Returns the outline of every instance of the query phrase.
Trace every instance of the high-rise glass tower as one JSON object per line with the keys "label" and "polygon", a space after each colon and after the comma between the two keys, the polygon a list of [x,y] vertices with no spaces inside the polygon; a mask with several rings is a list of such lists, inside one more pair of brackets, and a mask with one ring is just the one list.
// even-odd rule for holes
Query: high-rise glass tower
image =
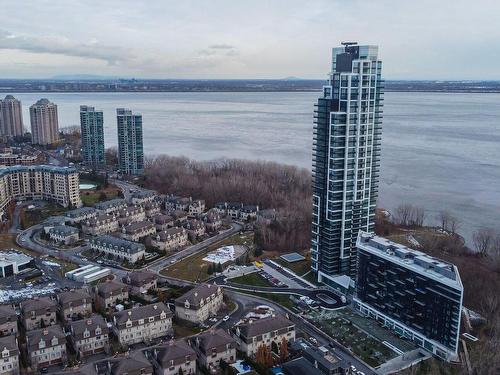
{"label": "high-rise glass tower", "polygon": [[88,166],[94,168],[98,168],[103,166],[105,162],[104,140],[103,127],[103,111],[96,111],[94,107],[86,106],[80,106],[81,139],[82,143],[82,155],[84,163]]}
{"label": "high-rise glass tower", "polygon": [[24,131],[23,126],[22,110],[21,101],[15,98],[11,95],[7,95],[4,100],[0,100],[0,135],[9,137],[22,136]]}
{"label": "high-rise glass tower", "polygon": [[354,278],[356,271],[356,241],[359,231],[372,232],[374,228],[375,209],[378,192],[379,168],[381,136],[383,82],[381,78],[381,69],[382,63],[378,58],[378,46],[361,46],[354,43],[343,43],[342,47],[332,49],[332,68],[328,83],[323,89],[323,93],[316,104],[313,143],[313,208],[312,231],[312,269],[316,273],[318,281],[334,286],[338,276],[345,275]]}
{"label": "high-rise glass tower", "polygon": [[144,166],[143,135],[142,126],[142,114],[133,114],[131,110],[122,108],[118,108],[117,111],[118,148],[119,168],[122,174],[131,174],[133,175],[142,173]]}
{"label": "high-rise glass tower", "polygon": [[59,139],[58,116],[57,105],[44,98],[42,98],[30,107],[30,116],[32,136],[32,144],[46,145],[54,143]]}

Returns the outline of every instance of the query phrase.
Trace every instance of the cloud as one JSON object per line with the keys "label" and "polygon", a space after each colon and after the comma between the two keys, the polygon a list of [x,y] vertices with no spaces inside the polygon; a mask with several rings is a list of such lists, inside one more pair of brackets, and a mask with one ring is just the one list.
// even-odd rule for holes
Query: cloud
{"label": "cloud", "polygon": [[40,37],[17,35],[5,30],[0,30],[0,49],[25,51],[33,53],[44,53],[101,60],[106,62],[110,65],[114,65],[118,63],[134,58],[128,50],[118,47],[112,47],[100,45],[94,38],[87,43],[76,43],[61,37],[52,37],[44,36]]}
{"label": "cloud", "polygon": [[207,48],[214,49],[219,49],[223,50],[234,49],[237,47],[227,44],[214,44],[212,45],[211,45]]}
{"label": "cloud", "polygon": [[204,49],[198,51],[198,55],[203,56],[201,57],[215,56],[219,57],[220,56],[228,56],[230,57],[239,55],[239,53],[236,47],[232,45],[222,43],[220,44],[213,44]]}

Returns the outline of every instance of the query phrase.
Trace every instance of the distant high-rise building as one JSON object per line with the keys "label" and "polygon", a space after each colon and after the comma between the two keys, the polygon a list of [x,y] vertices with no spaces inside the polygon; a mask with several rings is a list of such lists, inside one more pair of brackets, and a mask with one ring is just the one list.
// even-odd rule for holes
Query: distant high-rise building
{"label": "distant high-rise building", "polygon": [[0,135],[9,137],[22,136],[24,131],[23,127],[22,108],[21,101],[15,98],[11,95],[7,95],[4,100],[0,100]]}
{"label": "distant high-rise building", "polygon": [[343,43],[343,47],[333,48],[332,70],[330,74],[328,85],[324,86],[322,96],[316,105],[313,144],[313,210],[311,247],[312,253],[312,268],[320,282],[333,286],[346,275],[352,278],[356,275],[356,239],[359,231],[373,232],[375,211],[378,193],[383,83],[381,79],[381,70],[382,62],[378,60],[378,46],[359,46],[354,43]]}
{"label": "distant high-rise building", "polygon": [[43,98],[38,101],[30,107],[30,114],[32,138],[32,144],[46,145],[51,144],[57,141],[59,137],[58,116],[57,105],[51,102],[47,99]]}
{"label": "distant high-rise building", "polygon": [[127,174],[133,174],[133,175],[142,173],[144,166],[143,134],[142,127],[142,115],[138,114],[133,114],[131,110],[122,108],[118,108],[117,112],[118,149],[119,168],[122,173]]}
{"label": "distant high-rise building", "polygon": [[414,250],[380,237],[366,233],[360,233],[357,242],[358,269],[356,283],[356,293],[353,304],[362,314],[374,318],[384,326],[395,331],[399,335],[408,339],[444,360],[453,360],[457,358],[463,297],[463,287],[457,267],[451,264],[429,256],[422,252]]}
{"label": "distant high-rise building", "polygon": [[95,111],[94,107],[86,106],[80,106],[81,139],[82,143],[82,154],[84,163],[88,166],[94,168],[98,168],[103,166],[105,162],[104,137],[103,126],[103,111]]}

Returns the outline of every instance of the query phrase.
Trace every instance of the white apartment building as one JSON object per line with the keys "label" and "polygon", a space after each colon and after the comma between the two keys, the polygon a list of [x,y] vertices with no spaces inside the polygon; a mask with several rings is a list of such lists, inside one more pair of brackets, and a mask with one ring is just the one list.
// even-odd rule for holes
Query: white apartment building
{"label": "white apartment building", "polygon": [[129,345],[141,342],[150,342],[150,341],[166,335],[170,333],[172,329],[172,312],[164,303],[160,302],[155,304],[147,305],[118,312],[113,315],[113,330],[121,345]]}
{"label": "white apartment building", "polygon": [[203,284],[194,288],[175,300],[175,313],[178,318],[198,324],[204,322],[211,316],[216,315],[218,311],[224,306],[223,297],[223,292],[221,287],[214,284]]}
{"label": "white apartment building", "polygon": [[32,144],[47,145],[54,143],[59,139],[58,116],[57,105],[51,102],[47,99],[44,98],[39,100],[34,104],[30,108],[31,131],[32,139]]}
{"label": "white apartment building", "polygon": [[79,182],[79,174],[75,167],[60,167],[41,165],[34,166],[17,166],[0,168],[0,214],[3,215],[6,207],[14,200],[39,199],[52,201],[64,207],[79,207],[82,205],[80,197]]}

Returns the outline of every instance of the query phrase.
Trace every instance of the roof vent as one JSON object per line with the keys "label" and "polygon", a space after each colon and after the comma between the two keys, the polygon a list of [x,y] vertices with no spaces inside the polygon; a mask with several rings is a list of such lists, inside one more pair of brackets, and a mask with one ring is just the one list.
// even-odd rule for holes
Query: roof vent
{"label": "roof vent", "polygon": [[153,305],[154,310],[156,310],[157,309],[157,305]]}

